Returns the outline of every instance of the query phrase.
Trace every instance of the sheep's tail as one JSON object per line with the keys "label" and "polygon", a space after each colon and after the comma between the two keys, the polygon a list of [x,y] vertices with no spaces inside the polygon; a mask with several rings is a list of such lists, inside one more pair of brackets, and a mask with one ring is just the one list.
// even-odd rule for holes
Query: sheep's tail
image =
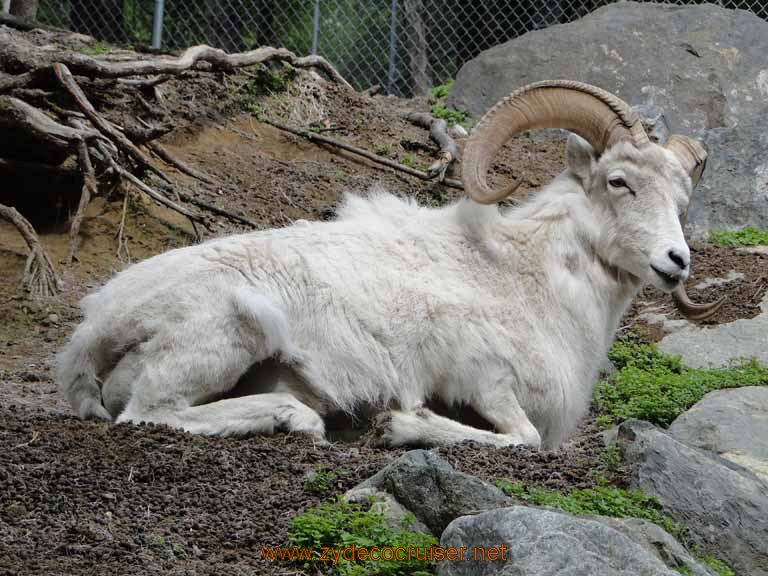
{"label": "sheep's tail", "polygon": [[69,344],[57,357],[57,372],[56,379],[59,390],[66,396],[75,412],[83,419],[94,419],[110,420],[114,419],[102,404],[101,389],[93,356],[93,350],[97,347],[88,325],[81,325],[74,333]]}

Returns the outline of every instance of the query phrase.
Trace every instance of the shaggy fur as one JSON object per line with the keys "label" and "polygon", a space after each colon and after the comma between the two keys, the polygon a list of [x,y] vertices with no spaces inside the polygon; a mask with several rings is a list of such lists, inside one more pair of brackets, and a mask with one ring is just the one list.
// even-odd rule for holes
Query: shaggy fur
{"label": "shaggy fur", "polygon": [[[622,142],[598,159],[588,143],[573,135],[568,144],[568,170],[522,207],[507,211],[466,200],[440,209],[425,208],[376,190],[366,198],[348,196],[332,223],[299,222],[287,228],[226,237],[166,253],[129,267],[81,303],[86,317],[59,358],[58,384],[81,417],[162,423],[203,434],[242,435],[286,429],[324,436],[323,416],[338,411],[353,413],[362,407],[389,413],[384,441],[390,444],[442,445],[471,438],[504,446],[522,443],[555,447],[571,433],[588,408],[592,387],[623,312],[646,280],[668,292],[688,275],[689,253],[679,221],[691,194],[690,180],[674,156],[655,144],[641,150]],[[476,430],[430,412],[423,404],[434,397],[448,404],[468,404],[496,428],[494,432]]]}

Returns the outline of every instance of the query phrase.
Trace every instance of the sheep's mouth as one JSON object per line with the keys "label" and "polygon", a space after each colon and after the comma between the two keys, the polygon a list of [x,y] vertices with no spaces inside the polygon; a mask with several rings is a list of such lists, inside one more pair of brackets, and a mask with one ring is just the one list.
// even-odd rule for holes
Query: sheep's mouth
{"label": "sheep's mouth", "polygon": [[675,287],[680,281],[680,276],[667,273],[661,270],[653,265],[651,265],[652,270],[661,278],[663,282],[671,288]]}

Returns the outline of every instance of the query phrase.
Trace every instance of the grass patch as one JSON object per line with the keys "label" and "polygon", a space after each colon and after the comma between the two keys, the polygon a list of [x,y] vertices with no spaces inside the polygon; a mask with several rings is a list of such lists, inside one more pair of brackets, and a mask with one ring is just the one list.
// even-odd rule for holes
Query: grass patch
{"label": "grass patch", "polygon": [[527,486],[522,483],[514,483],[507,480],[498,480],[496,485],[506,493],[530,504],[557,508],[574,515],[598,515],[619,518],[631,517],[645,519],[658,525],[677,538],[682,534],[683,528],[665,515],[659,503],[654,499],[636,490],[627,490],[611,486],[599,486],[592,489],[573,490],[567,495],[546,488]]}
{"label": "grass patch", "polygon": [[594,390],[594,403],[600,425],[607,428],[629,418],[636,418],[649,421],[665,428],[680,414],[692,406],[708,393],[715,390],[745,386],[768,385],[768,368],[753,359],[734,362],[729,367],[710,369],[695,369],[684,366],[679,357],[665,354],[637,335],[628,335],[616,341],[609,352],[609,356],[616,369],[607,379],[599,381]]}
{"label": "grass patch", "polygon": [[[323,547],[337,548],[347,548],[353,545],[357,548],[410,547],[425,550],[420,556],[425,557],[428,549],[439,542],[435,537],[411,531],[407,528],[415,518],[406,517],[399,528],[393,528],[388,525],[383,514],[364,509],[361,505],[348,503],[340,498],[334,502],[319,505],[293,518],[289,529],[289,546],[311,547],[319,553]],[[425,560],[414,559],[401,561],[393,560],[348,560],[340,557],[335,567],[329,562],[312,561],[304,565],[304,569],[342,576],[403,576],[410,575],[427,576],[432,573],[432,566]]]}
{"label": "grass patch", "polygon": [[760,229],[753,227],[746,227],[740,230],[716,230],[710,232],[710,241],[715,244],[721,246],[743,246],[768,245],[768,229]]}
{"label": "grass patch", "polygon": [[735,576],[735,572],[726,564],[715,557],[711,555],[705,555],[698,558],[698,561],[710,568],[720,576]]}

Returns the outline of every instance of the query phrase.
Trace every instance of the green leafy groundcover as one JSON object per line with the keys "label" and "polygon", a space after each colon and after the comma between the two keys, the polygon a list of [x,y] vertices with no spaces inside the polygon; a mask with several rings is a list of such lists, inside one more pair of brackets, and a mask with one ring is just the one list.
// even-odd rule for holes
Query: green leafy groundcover
{"label": "green leafy groundcover", "polygon": [[740,230],[715,230],[710,233],[710,239],[714,244],[722,246],[734,246],[741,245],[745,246],[760,245],[768,245],[768,229],[760,229],[753,227],[747,227]]}
{"label": "green leafy groundcover", "polygon": [[747,386],[768,385],[768,368],[753,359],[734,362],[728,367],[712,369],[696,369],[683,366],[679,356],[670,356],[659,351],[656,346],[645,341],[639,335],[628,335],[616,341],[608,354],[616,369],[608,378],[597,383],[594,394],[594,403],[600,425],[608,427],[629,418],[638,418],[666,427],[680,414],[689,408],[709,392],[714,390]]}
{"label": "green leafy groundcover", "polygon": [[[414,521],[414,517],[406,517],[400,527],[393,528],[387,524],[384,515],[338,498],[335,502],[327,503],[314,507],[292,519],[289,534],[289,547],[311,548],[316,552],[314,560],[304,565],[327,574],[346,576],[428,576],[432,574],[432,566],[427,560],[418,558],[428,558],[426,551],[439,542],[434,536],[411,531],[406,528]],[[348,549],[353,547],[369,549],[375,548],[392,548],[419,549],[426,553],[413,554],[411,560],[350,560],[339,557],[335,567],[331,562],[319,561],[320,552],[323,548]]]}

